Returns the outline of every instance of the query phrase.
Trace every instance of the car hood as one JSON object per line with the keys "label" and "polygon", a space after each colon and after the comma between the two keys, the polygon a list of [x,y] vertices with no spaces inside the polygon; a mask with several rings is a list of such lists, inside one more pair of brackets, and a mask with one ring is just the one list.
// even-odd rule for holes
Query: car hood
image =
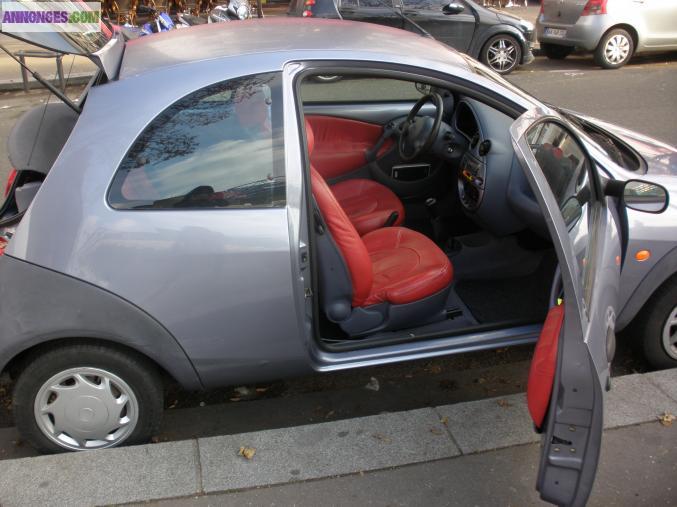
{"label": "car hood", "polygon": [[677,176],[677,148],[666,143],[625,128],[594,118],[583,115],[579,113],[573,113],[578,117],[603,129],[627,144],[643,157],[647,165],[647,174],[652,175],[672,175]]}

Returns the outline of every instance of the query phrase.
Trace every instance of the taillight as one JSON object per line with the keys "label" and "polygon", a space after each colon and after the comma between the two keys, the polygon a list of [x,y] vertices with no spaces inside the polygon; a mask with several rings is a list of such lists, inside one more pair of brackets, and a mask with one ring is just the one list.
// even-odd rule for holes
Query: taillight
{"label": "taillight", "polygon": [[315,0],[305,0],[304,3],[304,10],[302,14],[303,17],[311,17],[313,16],[312,7],[316,4]]}
{"label": "taillight", "polygon": [[5,199],[7,197],[16,178],[17,174],[17,170],[16,169],[12,169],[9,173],[5,188],[4,195]]}
{"label": "taillight", "polygon": [[581,16],[594,15],[600,15],[608,13],[606,10],[607,0],[588,0],[588,1],[583,10]]}
{"label": "taillight", "polygon": [[8,242],[6,238],[0,236],[0,256],[4,255],[6,246],[7,246]]}

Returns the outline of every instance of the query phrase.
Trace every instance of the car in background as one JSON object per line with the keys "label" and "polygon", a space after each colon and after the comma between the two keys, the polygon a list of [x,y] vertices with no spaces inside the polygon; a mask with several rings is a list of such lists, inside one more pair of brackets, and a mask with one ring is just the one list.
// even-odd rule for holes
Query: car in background
{"label": "car in background", "polygon": [[446,44],[479,60],[501,74],[508,74],[520,65],[528,64],[533,60],[532,47],[534,36],[534,25],[530,22],[504,12],[484,7],[471,0],[292,0],[288,12],[290,16],[341,18],[348,20],[375,23],[429,35]]}
{"label": "car in background", "polygon": [[589,0],[585,2],[577,0],[543,0],[536,25],[537,37],[542,51],[551,59],[563,59],[576,49],[580,49],[593,52],[596,63],[606,69],[616,69],[626,64],[633,55],[643,53],[677,50],[677,0]]}

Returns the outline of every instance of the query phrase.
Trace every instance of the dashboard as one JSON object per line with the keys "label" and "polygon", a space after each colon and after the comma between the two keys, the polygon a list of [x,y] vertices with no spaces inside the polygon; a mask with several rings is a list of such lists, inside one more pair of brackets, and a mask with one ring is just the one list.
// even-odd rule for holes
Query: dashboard
{"label": "dashboard", "polygon": [[528,200],[532,199],[527,181],[515,155],[509,131],[514,119],[493,108],[473,99],[462,97],[458,102],[451,119],[451,128],[467,141],[467,147],[461,156],[457,174],[457,187],[459,199],[466,215],[483,227],[500,236],[513,233],[525,228],[529,221],[524,219],[519,212],[524,207],[513,207],[513,199]]}

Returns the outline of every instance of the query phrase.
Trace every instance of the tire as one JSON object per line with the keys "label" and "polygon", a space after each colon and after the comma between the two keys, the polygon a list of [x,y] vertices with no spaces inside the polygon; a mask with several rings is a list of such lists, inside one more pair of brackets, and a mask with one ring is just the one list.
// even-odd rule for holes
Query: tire
{"label": "tire", "polygon": [[677,276],[674,276],[656,290],[644,306],[633,324],[633,330],[640,339],[645,357],[652,367],[659,369],[677,367]]}
{"label": "tire", "polygon": [[480,60],[493,70],[503,75],[508,74],[514,70],[521,62],[522,58],[522,49],[520,43],[513,36],[506,34],[499,34],[490,38],[485,44],[480,54]]}
{"label": "tire", "polygon": [[547,58],[555,60],[563,60],[573,52],[574,48],[573,46],[566,46],[554,44],[544,43],[540,44],[541,49],[545,54]]}
{"label": "tire", "polygon": [[98,449],[147,442],[158,429],[163,411],[163,384],[158,368],[147,359],[137,354],[98,344],[81,343],[52,349],[31,358],[15,383],[13,407],[15,422],[22,437],[43,453]]}
{"label": "tire", "polygon": [[605,34],[602,38],[595,51],[595,60],[598,65],[606,69],[616,69],[623,66],[629,61],[633,54],[634,50],[634,43],[630,34],[625,29],[614,29]]}

